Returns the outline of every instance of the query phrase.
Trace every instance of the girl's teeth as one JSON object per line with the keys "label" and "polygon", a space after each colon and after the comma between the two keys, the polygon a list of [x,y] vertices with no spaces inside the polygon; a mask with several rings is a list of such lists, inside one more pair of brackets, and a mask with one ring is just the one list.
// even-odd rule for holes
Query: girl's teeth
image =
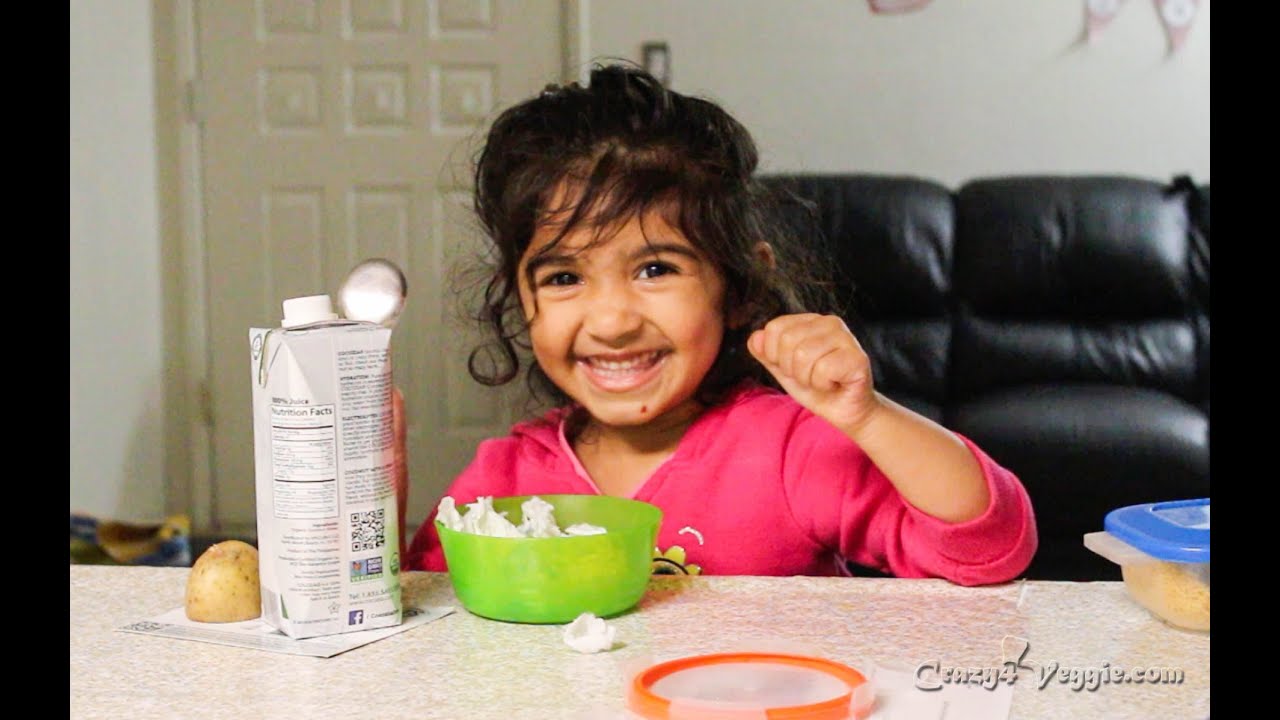
{"label": "girl's teeth", "polygon": [[656,353],[649,353],[623,361],[611,361],[593,358],[589,361],[592,366],[598,369],[610,371],[625,371],[647,366],[651,364],[656,357]]}

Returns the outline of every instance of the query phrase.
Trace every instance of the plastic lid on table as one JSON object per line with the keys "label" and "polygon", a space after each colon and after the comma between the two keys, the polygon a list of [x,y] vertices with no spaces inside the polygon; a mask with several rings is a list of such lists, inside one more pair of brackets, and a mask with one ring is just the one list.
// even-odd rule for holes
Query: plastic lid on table
{"label": "plastic lid on table", "polygon": [[1197,499],[1136,505],[1118,509],[1107,514],[1103,528],[1114,537],[1159,560],[1198,563],[1210,563],[1210,499]]}
{"label": "plastic lid on table", "polygon": [[733,652],[688,657],[657,663],[636,673],[629,687],[627,700],[629,709],[645,718],[704,720],[786,719],[791,720],[838,720],[866,717],[874,702],[874,691],[864,675],[854,668],[818,657],[775,652]]}

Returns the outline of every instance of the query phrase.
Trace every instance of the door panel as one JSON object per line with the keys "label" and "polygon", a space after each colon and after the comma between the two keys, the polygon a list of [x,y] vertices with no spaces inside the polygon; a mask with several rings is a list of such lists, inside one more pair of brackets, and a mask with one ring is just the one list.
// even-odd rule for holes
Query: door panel
{"label": "door panel", "polygon": [[450,262],[479,255],[479,236],[469,216],[469,163],[485,125],[501,108],[526,97],[561,75],[561,17],[559,0],[197,0],[196,15],[201,112],[212,427],[210,501],[217,532],[253,532],[255,513],[248,328],[278,326],[284,298],[335,292],[347,271],[366,257],[388,257],[402,266],[409,281],[409,301],[393,338],[393,372],[408,401],[411,485],[409,522],[420,522],[448,483],[469,462],[480,439],[507,433],[520,387],[494,392],[471,381],[464,368],[478,332],[456,317],[458,295]]}

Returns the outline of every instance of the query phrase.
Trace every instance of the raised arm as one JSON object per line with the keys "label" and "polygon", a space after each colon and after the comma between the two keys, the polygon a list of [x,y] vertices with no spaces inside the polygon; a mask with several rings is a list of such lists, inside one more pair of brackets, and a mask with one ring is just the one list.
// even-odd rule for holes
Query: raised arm
{"label": "raised arm", "polygon": [[945,522],[960,523],[983,515],[991,500],[981,467],[972,452],[954,433],[875,392],[868,356],[840,317],[807,314],[777,317],[749,338],[748,350],[764,365],[794,399],[854,441],[865,452],[908,503],[923,512]]}

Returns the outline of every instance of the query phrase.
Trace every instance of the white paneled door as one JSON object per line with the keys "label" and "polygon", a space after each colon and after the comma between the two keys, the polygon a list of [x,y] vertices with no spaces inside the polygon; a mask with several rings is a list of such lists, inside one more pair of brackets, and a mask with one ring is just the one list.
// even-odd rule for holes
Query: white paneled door
{"label": "white paneled door", "polygon": [[508,431],[516,387],[497,394],[471,381],[465,364],[477,332],[457,320],[459,303],[472,293],[454,282],[453,260],[475,257],[480,247],[469,208],[469,165],[486,124],[498,111],[561,77],[562,28],[560,0],[196,0],[195,21],[198,66],[194,97],[200,126],[206,272],[211,466],[206,499],[214,532],[253,532],[255,515],[248,329],[279,325],[283,298],[335,292],[348,270],[365,257],[388,257],[406,269],[410,301],[393,337],[393,373],[408,402],[411,482],[410,522],[420,522],[439,493],[472,456],[479,440]]}

